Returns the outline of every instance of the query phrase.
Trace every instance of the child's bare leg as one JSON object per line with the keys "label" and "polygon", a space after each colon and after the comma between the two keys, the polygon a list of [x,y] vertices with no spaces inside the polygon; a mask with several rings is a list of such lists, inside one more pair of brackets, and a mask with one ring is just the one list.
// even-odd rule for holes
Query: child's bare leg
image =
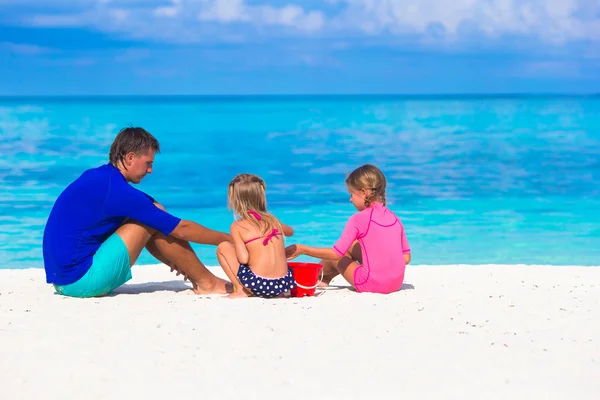
{"label": "child's bare leg", "polygon": [[321,260],[321,264],[323,265],[323,279],[319,286],[322,287],[327,287],[330,283],[333,278],[340,274],[340,269],[345,270],[349,264],[349,262],[356,262],[362,265],[362,253],[360,245],[358,241],[355,241],[349,250],[343,258],[336,262],[332,260]]}
{"label": "child's bare leg", "polygon": [[347,257],[343,257],[337,264],[338,271],[344,278],[344,279],[355,288],[354,277],[355,270],[361,265]]}
{"label": "child's bare leg", "polygon": [[243,285],[238,281],[237,274],[239,269],[239,265],[233,244],[229,242],[221,242],[217,248],[217,257],[220,264],[227,276],[234,285],[234,292],[227,296],[231,298],[238,297],[247,297]]}
{"label": "child's bare leg", "polygon": [[319,283],[318,287],[326,287],[330,285],[331,280],[339,274],[339,273],[336,267],[337,262],[333,260],[326,260],[324,259],[320,261],[323,267],[323,280]]}

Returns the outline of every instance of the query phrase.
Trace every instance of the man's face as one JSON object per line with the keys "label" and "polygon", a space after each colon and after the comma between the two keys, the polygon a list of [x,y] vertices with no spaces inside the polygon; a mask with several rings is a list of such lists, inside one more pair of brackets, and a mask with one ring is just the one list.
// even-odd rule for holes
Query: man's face
{"label": "man's face", "polygon": [[134,153],[127,154],[125,159],[127,163],[126,179],[131,182],[136,184],[142,182],[141,181],[147,174],[152,173],[152,169],[155,153],[153,150],[149,149],[149,150],[136,156]]}

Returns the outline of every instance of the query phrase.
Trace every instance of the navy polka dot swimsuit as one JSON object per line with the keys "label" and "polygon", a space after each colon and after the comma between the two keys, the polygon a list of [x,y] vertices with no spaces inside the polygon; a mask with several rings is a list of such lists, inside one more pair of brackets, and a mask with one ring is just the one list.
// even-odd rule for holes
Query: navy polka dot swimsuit
{"label": "navy polka dot swimsuit", "polygon": [[247,264],[241,264],[237,276],[244,287],[246,287],[255,297],[270,298],[276,297],[292,289],[296,286],[292,270],[288,268],[288,272],[285,276],[278,278],[266,278],[258,276],[251,270]]}

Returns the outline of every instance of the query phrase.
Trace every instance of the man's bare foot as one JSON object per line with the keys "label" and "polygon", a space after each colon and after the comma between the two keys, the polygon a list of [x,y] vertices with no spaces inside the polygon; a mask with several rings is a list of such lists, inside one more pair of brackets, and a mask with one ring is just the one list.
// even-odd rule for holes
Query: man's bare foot
{"label": "man's bare foot", "polygon": [[223,279],[214,276],[209,280],[205,280],[200,284],[193,282],[193,287],[194,293],[198,295],[213,294],[233,294],[233,284]]}
{"label": "man's bare foot", "polygon": [[321,281],[323,282],[318,283],[317,287],[329,287],[329,282]]}

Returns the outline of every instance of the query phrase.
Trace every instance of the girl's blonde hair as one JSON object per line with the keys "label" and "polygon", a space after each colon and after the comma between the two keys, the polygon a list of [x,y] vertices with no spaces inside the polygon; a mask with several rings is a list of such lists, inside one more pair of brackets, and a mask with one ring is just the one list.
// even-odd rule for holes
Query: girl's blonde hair
{"label": "girl's blonde hair", "polygon": [[347,186],[354,190],[359,191],[363,189],[368,189],[372,192],[365,198],[365,206],[369,207],[371,203],[376,201],[381,202],[384,206],[386,203],[385,193],[386,189],[386,178],[380,169],[373,165],[366,164],[354,170],[345,180]]}
{"label": "girl's blonde hair", "polygon": [[[277,228],[281,233],[283,230],[280,221],[266,210],[266,183],[259,177],[252,174],[239,174],[229,183],[228,190],[228,200],[229,206],[240,219],[249,221],[259,229],[263,235],[270,233],[273,228]],[[260,220],[255,217],[251,210],[260,216]]]}

